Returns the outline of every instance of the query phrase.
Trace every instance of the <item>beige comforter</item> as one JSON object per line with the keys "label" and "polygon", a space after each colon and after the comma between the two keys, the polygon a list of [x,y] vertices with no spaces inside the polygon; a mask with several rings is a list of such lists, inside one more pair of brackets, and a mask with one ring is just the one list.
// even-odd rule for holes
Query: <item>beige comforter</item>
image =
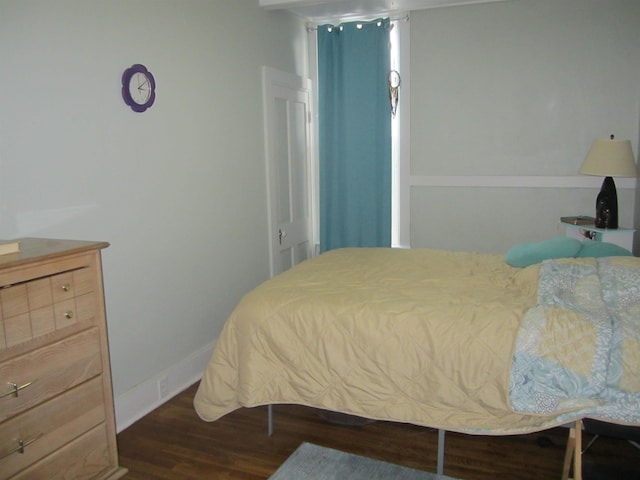
{"label": "beige comforter", "polygon": [[535,431],[555,424],[552,417],[516,414],[509,405],[510,370],[516,336],[524,313],[536,304],[538,265],[519,270],[508,266],[501,255],[465,253],[426,249],[337,249],[305,262],[257,287],[243,298],[224,326],[193,403],[200,418],[210,422],[240,407],[285,403],[300,404],[382,420],[391,420],[464,432],[499,434]]}

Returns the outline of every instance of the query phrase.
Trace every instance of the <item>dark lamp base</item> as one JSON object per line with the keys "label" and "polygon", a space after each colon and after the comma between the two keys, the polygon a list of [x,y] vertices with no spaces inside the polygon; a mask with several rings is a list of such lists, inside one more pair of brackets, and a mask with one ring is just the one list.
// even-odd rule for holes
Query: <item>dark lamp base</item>
{"label": "dark lamp base", "polygon": [[606,177],[603,182],[601,189],[597,197],[596,206],[595,228],[614,229],[618,229],[618,208],[616,187],[612,177]]}

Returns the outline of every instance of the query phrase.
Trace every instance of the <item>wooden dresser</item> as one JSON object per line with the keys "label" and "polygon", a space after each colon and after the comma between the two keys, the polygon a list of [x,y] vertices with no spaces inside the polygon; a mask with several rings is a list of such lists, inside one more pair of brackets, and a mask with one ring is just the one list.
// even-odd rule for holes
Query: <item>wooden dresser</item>
{"label": "wooden dresser", "polygon": [[27,238],[20,240],[20,252],[0,256],[0,479],[115,479],[124,476],[127,471],[118,465],[115,424],[106,325],[101,260],[101,251],[109,243]]}

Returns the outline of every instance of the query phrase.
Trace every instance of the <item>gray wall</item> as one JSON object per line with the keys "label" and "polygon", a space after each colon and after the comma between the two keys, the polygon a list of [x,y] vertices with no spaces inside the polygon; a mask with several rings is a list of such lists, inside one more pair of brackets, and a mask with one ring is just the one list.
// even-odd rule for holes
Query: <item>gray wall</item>
{"label": "gray wall", "polygon": [[[634,245],[633,252],[635,256],[640,256],[640,181],[636,183],[635,202],[635,215],[633,227],[638,231],[635,235],[634,240]],[[636,149],[637,164],[640,164],[640,153]],[[638,140],[636,144],[640,147],[640,128],[639,126],[638,135]]]}
{"label": "gray wall", "polygon": [[[515,243],[557,235],[560,215],[594,214],[596,196],[603,178],[579,176],[577,172],[593,140],[614,133],[618,139],[630,139],[637,156],[640,106],[640,3],[636,0],[517,0],[493,3],[416,11],[411,14],[411,245],[464,250],[503,252]],[[635,180],[618,180],[621,226],[633,226]]]}
{"label": "gray wall", "polygon": [[[103,254],[109,332],[116,406],[128,400],[125,394],[147,382],[155,402],[155,376],[168,374],[172,390],[172,369],[201,352],[204,357],[240,296],[268,277],[267,221],[260,66],[265,65],[299,75],[308,75],[307,38],[304,22],[287,13],[263,11],[254,0],[0,0],[0,239],[27,236],[105,240],[112,244]],[[122,71],[136,62],[145,64],[157,79],[157,103],[146,113],[135,114],[123,103],[120,92]],[[188,363],[185,368],[196,372],[198,367]]]}

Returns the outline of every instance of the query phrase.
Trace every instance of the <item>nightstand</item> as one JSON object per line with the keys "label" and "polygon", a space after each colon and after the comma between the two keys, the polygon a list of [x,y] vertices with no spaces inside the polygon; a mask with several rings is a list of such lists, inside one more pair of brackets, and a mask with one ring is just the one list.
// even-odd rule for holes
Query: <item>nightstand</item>
{"label": "nightstand", "polygon": [[605,242],[615,244],[632,252],[635,229],[624,228],[610,229],[597,228],[594,224],[574,224],[561,221],[561,225],[564,229],[565,236],[577,239],[583,241],[590,241]]}

